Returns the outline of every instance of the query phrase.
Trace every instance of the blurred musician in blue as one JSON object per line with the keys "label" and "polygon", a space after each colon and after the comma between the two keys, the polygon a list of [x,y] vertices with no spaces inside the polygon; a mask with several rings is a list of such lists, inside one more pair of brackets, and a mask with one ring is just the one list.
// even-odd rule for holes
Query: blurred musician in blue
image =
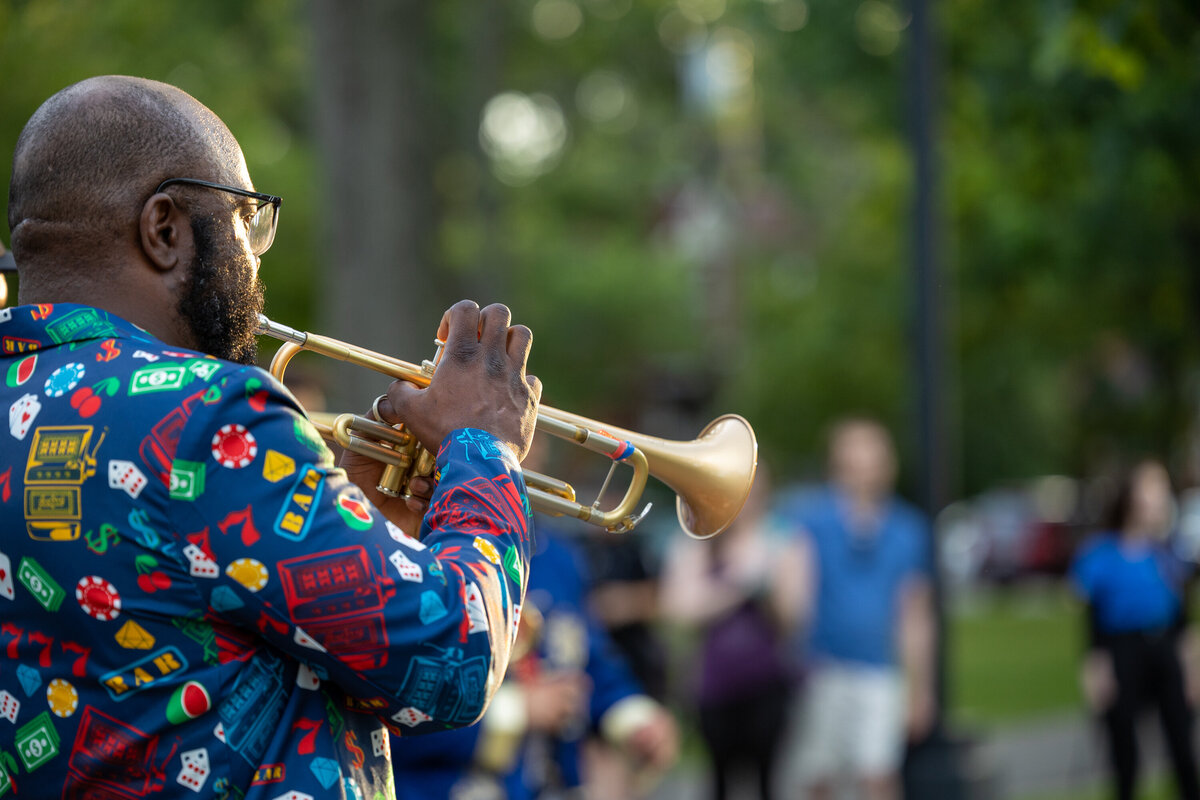
{"label": "blurred musician in blue", "polygon": [[646,786],[671,766],[677,754],[678,736],[673,718],[663,706],[646,695],[615,646],[586,609],[587,574],[575,546],[545,515],[535,515],[535,540],[521,629],[529,652],[513,665],[482,721],[476,726],[394,742],[392,757],[400,800],[503,798],[513,800],[584,797],[583,746],[589,736],[598,736],[627,755]]}

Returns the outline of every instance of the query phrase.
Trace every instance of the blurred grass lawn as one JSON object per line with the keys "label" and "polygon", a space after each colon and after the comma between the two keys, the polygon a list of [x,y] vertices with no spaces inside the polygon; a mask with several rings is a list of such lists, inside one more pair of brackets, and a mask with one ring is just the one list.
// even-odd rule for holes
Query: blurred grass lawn
{"label": "blurred grass lawn", "polygon": [[[950,720],[969,729],[984,730],[1053,715],[1082,713],[1082,701],[1077,684],[1077,668],[1085,634],[1081,606],[1065,586],[1048,584],[978,594],[958,603],[948,614],[947,688]],[[1019,800],[1109,800],[1112,790],[1101,775],[1093,786],[1074,792],[1032,795]],[[1149,774],[1142,777],[1138,800],[1165,800],[1175,796],[1173,783],[1168,776]],[[1192,619],[1197,619],[1199,609],[1193,608]]]}
{"label": "blurred grass lawn", "polygon": [[[1164,776],[1147,776],[1141,779],[1137,794],[1138,800],[1169,800],[1177,796],[1172,782]],[[1019,798],[1021,800],[1109,800],[1112,796],[1112,789],[1106,784],[1098,783],[1093,787],[1083,791],[1067,793],[1041,794]]]}
{"label": "blurred grass lawn", "polygon": [[1084,632],[1081,606],[1066,587],[1056,584],[1038,585],[981,593],[955,602],[947,617],[947,691],[950,721],[972,728],[1022,721],[1035,717],[1081,710],[1081,701],[1076,678]]}

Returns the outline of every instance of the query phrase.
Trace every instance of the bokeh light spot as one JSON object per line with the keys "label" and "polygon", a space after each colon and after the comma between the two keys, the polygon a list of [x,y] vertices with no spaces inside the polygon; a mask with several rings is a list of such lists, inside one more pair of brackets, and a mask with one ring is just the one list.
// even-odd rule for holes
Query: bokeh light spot
{"label": "bokeh light spot", "polygon": [[782,32],[794,32],[800,30],[808,23],[809,9],[805,0],[764,0],[766,15],[773,26]]}
{"label": "bokeh light spot", "polygon": [[883,56],[891,54],[899,45],[901,31],[908,25],[908,20],[902,17],[894,7],[880,0],[865,0],[856,11],[855,20],[855,28],[859,46],[870,55]]}
{"label": "bokeh light spot", "polygon": [[629,130],[637,121],[637,103],[633,92],[624,78],[618,73],[608,70],[597,70],[587,75],[580,83],[576,92],[576,104],[582,116],[592,123],[609,130],[620,131]]}
{"label": "bokeh light spot", "polygon": [[557,40],[568,38],[579,30],[583,21],[583,12],[574,0],[538,0],[531,11],[531,21],[534,31],[544,39]]}
{"label": "bokeh light spot", "polygon": [[676,0],[679,11],[689,20],[697,24],[703,24],[715,22],[723,16],[726,10],[726,0]]}
{"label": "bokeh light spot", "polygon": [[551,97],[541,94],[527,95],[516,92],[505,92],[492,98],[484,107],[480,128],[480,142],[484,152],[490,157],[494,173],[499,179],[512,185],[526,184],[555,166],[566,143],[567,125],[561,109]]}

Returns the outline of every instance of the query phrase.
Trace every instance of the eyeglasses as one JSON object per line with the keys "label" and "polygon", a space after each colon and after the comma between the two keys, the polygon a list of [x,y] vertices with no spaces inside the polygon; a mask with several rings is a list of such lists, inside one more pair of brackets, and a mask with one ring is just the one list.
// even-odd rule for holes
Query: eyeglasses
{"label": "eyeglasses", "polygon": [[253,212],[242,216],[251,250],[254,255],[261,256],[273,243],[278,223],[279,211],[282,201],[281,197],[249,191],[239,188],[197,179],[183,178],[172,178],[161,183],[155,191],[156,194],[163,191],[167,186],[179,184],[199,186],[219,190],[259,201],[254,207]]}

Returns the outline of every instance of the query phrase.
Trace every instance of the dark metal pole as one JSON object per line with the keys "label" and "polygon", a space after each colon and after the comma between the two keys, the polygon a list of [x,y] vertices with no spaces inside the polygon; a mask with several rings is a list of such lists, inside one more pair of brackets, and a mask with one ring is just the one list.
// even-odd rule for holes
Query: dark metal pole
{"label": "dark metal pole", "polygon": [[912,254],[914,275],[914,352],[917,371],[917,402],[920,478],[920,503],[931,519],[944,507],[948,499],[943,397],[944,364],[941,283],[937,246],[937,168],[935,148],[936,102],[935,68],[936,46],[927,0],[910,0],[912,9],[909,95],[911,136],[914,162],[914,189]]}
{"label": "dark metal pole", "polygon": [[[912,352],[916,375],[915,390],[919,478],[919,502],[931,524],[948,501],[944,390],[944,342],[942,283],[938,253],[938,178],[936,146],[937,71],[937,41],[929,0],[910,0],[911,13],[908,88],[909,123],[914,169],[914,187],[912,217],[913,324]],[[936,619],[935,694],[938,709],[934,731],[924,746],[910,754],[905,773],[906,796],[950,798],[963,796],[964,790],[957,749],[944,728],[946,697],[946,615],[935,538],[933,542],[934,566],[934,602]]]}

